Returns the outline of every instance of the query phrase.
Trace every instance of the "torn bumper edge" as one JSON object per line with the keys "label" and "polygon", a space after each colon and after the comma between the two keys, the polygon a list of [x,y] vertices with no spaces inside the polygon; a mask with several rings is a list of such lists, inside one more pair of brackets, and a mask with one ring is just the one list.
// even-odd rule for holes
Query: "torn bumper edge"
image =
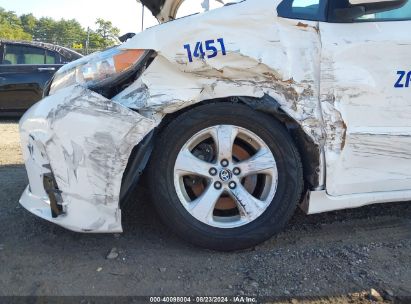
{"label": "torn bumper edge", "polygon": [[[20,204],[33,214],[70,230],[80,232],[122,232],[121,215],[119,200],[122,177],[128,162],[132,149],[156,126],[155,122],[129,109],[83,87],[77,85],[63,89],[35,104],[20,120],[20,130],[22,150],[29,181],[29,185],[20,198]],[[53,214],[48,191],[44,185],[44,178],[52,175],[58,187],[58,193],[61,198],[59,205],[62,211],[59,215]]]}

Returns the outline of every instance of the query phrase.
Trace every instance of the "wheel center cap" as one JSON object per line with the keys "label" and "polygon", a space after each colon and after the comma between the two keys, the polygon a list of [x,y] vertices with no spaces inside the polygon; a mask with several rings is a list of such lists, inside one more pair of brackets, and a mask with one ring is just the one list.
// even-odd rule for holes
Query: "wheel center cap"
{"label": "wheel center cap", "polygon": [[232,179],[233,175],[231,171],[228,169],[225,169],[221,170],[219,175],[220,179],[224,182],[226,182]]}

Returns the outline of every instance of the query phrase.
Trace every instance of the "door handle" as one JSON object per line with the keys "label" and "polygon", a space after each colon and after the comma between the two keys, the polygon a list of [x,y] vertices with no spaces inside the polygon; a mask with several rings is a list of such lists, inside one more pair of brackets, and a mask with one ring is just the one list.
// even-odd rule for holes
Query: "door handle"
{"label": "door handle", "polygon": [[48,67],[46,68],[38,68],[38,71],[54,71],[57,69],[53,67]]}

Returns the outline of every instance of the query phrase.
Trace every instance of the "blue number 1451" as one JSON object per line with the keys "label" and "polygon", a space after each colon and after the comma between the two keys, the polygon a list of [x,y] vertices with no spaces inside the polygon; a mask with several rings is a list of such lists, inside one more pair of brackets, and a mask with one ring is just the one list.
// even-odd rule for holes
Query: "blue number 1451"
{"label": "blue number 1451", "polygon": [[[194,52],[189,44],[184,45],[184,47],[187,51],[189,62],[193,62],[193,56],[197,58],[213,58],[219,55],[219,50],[217,49],[215,40],[208,40],[204,43],[205,49],[203,46],[203,42],[197,42],[194,48]],[[226,54],[226,50],[224,42],[224,39],[220,38],[216,40],[219,44],[221,48],[221,53],[224,57]]]}

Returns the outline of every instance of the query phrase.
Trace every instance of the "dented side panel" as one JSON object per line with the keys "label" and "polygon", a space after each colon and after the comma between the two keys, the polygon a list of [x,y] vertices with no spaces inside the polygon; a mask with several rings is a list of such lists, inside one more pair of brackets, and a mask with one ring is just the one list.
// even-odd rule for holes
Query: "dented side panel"
{"label": "dented side panel", "polygon": [[[132,149],[168,114],[205,100],[235,96],[262,97],[267,94],[274,98],[285,112],[301,125],[303,129],[320,148],[324,141],[321,112],[319,107],[320,41],[317,22],[303,22],[278,18],[276,10],[279,0],[247,1],[204,14],[185,18],[152,28],[136,36],[120,47],[126,49],[150,49],[157,52],[157,56],[137,81],[111,100],[107,99],[80,86],[66,88],[45,99],[28,111],[21,121],[22,144],[30,181],[30,186],[22,197],[21,203],[33,213],[72,230],[98,232],[121,231],[119,198],[122,176]],[[50,209],[50,203],[41,180],[46,174],[54,177],[61,193],[63,214],[53,219]],[[224,39],[225,49],[219,46],[217,56],[195,57],[191,62],[184,46]]]}
{"label": "dented side panel", "polygon": [[[410,69],[406,66],[411,49],[411,38],[405,31],[398,31],[398,27],[410,28],[411,22],[347,24],[331,24],[279,18],[276,9],[281,0],[249,0],[201,15],[191,16],[154,27],[136,36],[120,47],[124,49],[150,49],[157,53],[154,60],[135,82],[111,100],[80,86],[73,86],[58,91],[37,104],[27,112],[20,122],[22,146],[30,183],[21,199],[21,204],[38,216],[75,231],[102,232],[122,231],[119,200],[122,177],[133,148],[169,114],[203,101],[237,96],[260,98],[269,95],[280,105],[281,109],[297,122],[318,147],[319,164],[324,164],[324,149],[327,163],[327,190],[323,195],[341,196],[346,194],[371,193],[362,203],[370,203],[373,199],[372,192],[411,189],[411,110],[410,89],[397,90],[394,86],[398,69]],[[44,186],[44,175],[52,178],[57,184],[56,191],[62,214],[57,217],[51,212],[49,194]],[[326,211],[354,205],[351,199],[328,206],[317,195],[317,205],[312,212]],[[205,56],[196,56],[204,50]]]}
{"label": "dented side panel", "polygon": [[[319,100],[320,55],[321,45],[317,22],[293,20],[278,18],[276,8],[280,1],[262,0],[260,1],[247,1],[199,15],[188,17],[154,27],[136,36],[120,47],[127,49],[154,49],[157,53],[157,57],[151,65],[142,75],[138,81],[114,98],[116,102],[126,105],[160,121],[165,114],[174,112],[201,101],[234,96],[262,97],[266,93],[277,101],[285,112],[301,124],[305,132],[320,146],[325,142]],[[225,45],[226,55],[218,44],[218,55],[209,59],[206,52],[205,58],[194,57],[191,63],[184,45],[191,45],[193,50],[197,43],[212,40],[216,41],[223,38]]]}
{"label": "dented side panel", "polygon": [[409,70],[409,55],[411,51],[411,36],[403,29],[411,27],[411,21],[395,22],[340,24],[321,23],[320,27],[323,47],[322,58],[321,100],[327,135],[326,151],[327,173],[327,193],[333,196],[350,194],[405,190],[411,189],[411,90],[405,87],[401,88],[394,87],[398,79],[397,70]]}

